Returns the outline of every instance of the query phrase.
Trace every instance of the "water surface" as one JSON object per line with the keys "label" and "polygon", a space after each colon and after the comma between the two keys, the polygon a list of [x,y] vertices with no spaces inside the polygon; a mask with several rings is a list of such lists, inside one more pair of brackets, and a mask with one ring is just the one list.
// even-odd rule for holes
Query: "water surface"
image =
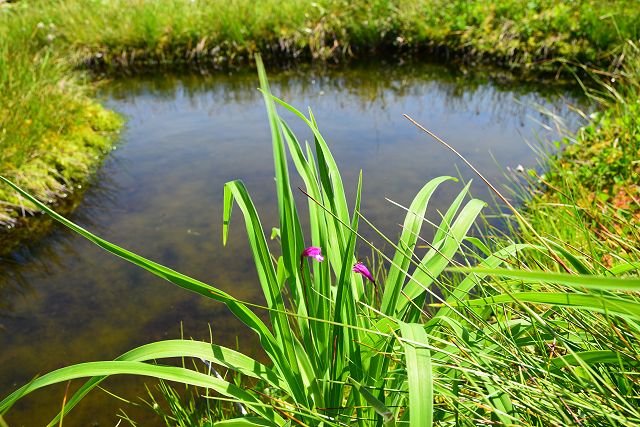
{"label": "water surface", "polygon": [[[119,145],[109,156],[71,218],[102,237],[247,300],[263,302],[240,215],[233,218],[228,246],[221,246],[223,184],[231,179],[242,179],[250,191],[266,230],[277,225],[274,174],[268,123],[254,72],[201,76],[142,76],[108,82],[102,91],[107,105],[129,117]],[[536,167],[536,157],[530,146],[540,139],[557,138],[557,131],[541,110],[550,110],[574,130],[580,123],[568,107],[582,101],[556,85],[515,83],[511,77],[484,70],[451,69],[440,65],[355,66],[347,70],[312,69],[274,73],[271,77],[272,91],[300,109],[311,106],[352,196],[359,170],[364,174],[363,213],[389,235],[397,236],[404,212],[385,201],[385,197],[406,205],[427,180],[442,175],[471,177],[460,161],[412,126],[401,114],[407,113],[455,146],[495,183],[505,182],[503,167]],[[215,341],[256,355],[255,339],[222,305],[184,291],[106,253],[57,226],[48,237],[3,260],[0,266],[0,389],[2,396],[37,375],[71,363],[112,358],[135,346],[181,335],[209,340],[209,327]],[[140,420],[147,414],[98,390],[65,421],[67,425],[115,426],[119,407]],[[62,404],[64,385],[37,393],[18,404],[6,418],[11,426],[44,425]],[[107,383],[109,390],[130,399],[143,394],[142,381],[116,377]],[[445,208],[463,185],[447,182],[432,201],[432,215]],[[311,134],[290,115],[284,114],[303,141]],[[473,185],[474,197],[490,198],[482,185]]]}

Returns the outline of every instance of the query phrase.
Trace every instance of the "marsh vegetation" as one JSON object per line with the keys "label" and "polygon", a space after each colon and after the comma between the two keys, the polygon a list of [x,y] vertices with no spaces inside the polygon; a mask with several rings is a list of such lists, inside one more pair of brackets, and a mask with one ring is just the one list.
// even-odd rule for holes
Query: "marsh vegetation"
{"label": "marsh vegetation", "polygon": [[[2,415],[33,390],[74,379],[93,377],[79,389],[61,390],[62,413],[51,422],[58,422],[108,375],[131,374],[187,384],[189,393],[175,392],[164,382],[161,387],[167,402],[152,406],[168,425],[479,425],[640,425],[638,398],[638,291],[640,199],[640,138],[638,134],[638,6],[621,1],[437,2],[260,2],[126,2],[69,2],[28,1],[0,4],[0,118],[2,222],[13,225],[26,211],[41,211],[95,245],[164,280],[224,305],[254,335],[258,351],[196,340],[162,340],[137,347],[112,361],[79,363],[41,375],[0,401]],[[367,177],[334,160],[333,148],[311,111],[301,112],[271,94],[261,60],[256,60],[271,133],[277,211],[272,221],[265,222],[242,180],[224,184],[222,214],[224,243],[244,237],[228,233],[233,210],[234,228],[244,222],[250,257],[263,300],[250,301],[219,286],[194,279],[112,243],[54,213],[49,204],[87,181],[109,149],[123,119],[95,101],[93,82],[82,72],[88,67],[110,76],[148,68],[192,67],[213,72],[251,65],[259,52],[269,61],[346,61],[349,57],[389,54],[400,60],[438,55],[472,63],[486,61],[520,72],[570,76],[596,104],[594,115],[584,114],[586,124],[558,141],[540,167],[523,168],[506,193],[516,206],[505,204],[504,189],[484,193],[483,202],[463,184],[425,220],[433,192],[451,182],[451,177],[429,177],[400,208],[405,218],[400,233],[378,229],[361,207],[367,203]],[[500,213],[498,223],[485,214],[493,209]],[[135,298],[136,288],[122,292]],[[459,175],[453,165],[447,175]]]}

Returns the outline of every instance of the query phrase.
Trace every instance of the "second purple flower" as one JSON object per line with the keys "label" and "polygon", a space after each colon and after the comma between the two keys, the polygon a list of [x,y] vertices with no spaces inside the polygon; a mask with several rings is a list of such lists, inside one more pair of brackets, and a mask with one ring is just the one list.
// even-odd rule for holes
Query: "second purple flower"
{"label": "second purple flower", "polygon": [[305,257],[308,257],[313,258],[319,262],[320,262],[324,261],[324,257],[322,256],[321,249],[320,247],[316,247],[313,246],[306,248],[302,253],[300,257],[301,263],[301,265]]}
{"label": "second purple flower", "polygon": [[372,275],[368,269],[363,263],[359,262],[358,262],[353,266],[352,271],[359,274],[360,274],[365,277],[375,285],[375,281]]}

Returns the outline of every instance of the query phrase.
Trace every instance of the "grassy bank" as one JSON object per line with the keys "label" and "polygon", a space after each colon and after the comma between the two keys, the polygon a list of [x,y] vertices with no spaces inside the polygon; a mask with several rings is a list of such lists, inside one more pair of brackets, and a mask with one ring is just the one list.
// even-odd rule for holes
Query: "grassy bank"
{"label": "grassy bank", "polygon": [[[608,268],[622,260],[633,261],[640,259],[640,118],[640,59],[638,47],[630,43],[626,48],[627,59],[621,67],[619,76],[608,78],[607,84],[616,79],[622,79],[623,83],[615,89],[612,85],[600,86],[601,90],[593,95],[600,97],[602,110],[594,114],[590,124],[557,144],[559,152],[544,159],[546,172],[541,176],[534,174],[528,179],[524,190],[525,216],[541,234],[552,241],[562,244],[570,243],[570,250],[576,255],[587,259],[594,271],[606,272]],[[525,230],[517,232],[524,241],[530,241],[534,237]]]}
{"label": "grassy bank", "polygon": [[[309,2],[299,0],[251,2],[247,0],[208,1],[163,0],[158,2],[114,0],[106,2],[67,0],[62,2],[36,1],[24,4],[25,23],[29,29],[38,22],[56,26],[42,33],[38,40],[67,50],[68,56],[78,63],[99,63],[125,66],[150,63],[200,62],[204,64],[249,63],[254,52],[286,58],[342,59],[352,55],[391,52],[417,53],[443,49],[477,58],[485,57],[504,64],[544,67],[546,61],[558,59],[583,64],[602,64],[619,54],[621,40],[637,39],[640,7],[625,1],[613,0],[602,2],[591,0],[564,2],[545,0],[530,1],[512,0],[497,3],[490,1],[397,1],[383,0],[363,1],[325,0]],[[53,42],[46,39],[55,35]]]}
{"label": "grassy bank", "polygon": [[[20,23],[11,21],[14,16],[10,8],[0,6],[0,170],[2,174],[19,182],[43,200],[53,201],[72,192],[75,186],[82,184],[111,146],[113,133],[121,126],[122,120],[115,114],[104,109],[92,98],[88,87],[55,52],[35,47],[39,29],[30,27],[29,32],[18,31]],[[33,208],[3,186],[0,190],[0,225],[14,226],[19,216]]]}
{"label": "grassy bank", "polygon": [[[5,46],[3,83],[14,90],[6,99],[3,150],[17,160],[2,160],[2,170],[15,171],[12,178],[32,186],[47,181],[35,172],[29,180],[20,171],[49,152],[55,168],[41,166],[63,186],[60,176],[73,162],[62,161],[72,135],[87,130],[77,153],[82,156],[86,147],[106,147],[91,140],[117,124],[86,95],[84,83],[74,82],[70,69],[79,65],[129,66],[184,62],[206,65],[244,63],[258,50],[277,57],[333,59],[389,51],[421,56],[427,52],[450,52],[518,67],[551,70],[563,62],[615,74],[594,74],[608,83],[608,102],[592,124],[578,132],[559,157],[551,158],[547,174],[533,178],[534,193],[514,238],[519,242],[492,250],[465,235],[483,207],[479,200],[464,201],[466,190],[450,205],[426,254],[414,254],[428,201],[439,181],[428,183],[413,201],[402,235],[394,255],[375,269],[370,265],[376,284],[352,271],[358,253],[359,200],[348,207],[338,170],[312,119],[303,118],[317,136],[316,154],[298,143],[278,116],[271,98],[265,98],[272,127],[280,219],[280,250],[272,254],[250,198],[241,182],[229,182],[225,189],[225,228],[229,223],[232,203],[237,203],[244,219],[267,307],[251,306],[209,285],[180,274],[102,240],[59,217],[55,218],[103,248],[182,287],[225,304],[257,335],[270,362],[268,367],[233,350],[191,341],[154,343],[121,356],[117,361],[67,367],[37,379],[0,402],[0,414],[27,393],[53,383],[94,376],[83,392],[97,386],[103,375],[136,374],[177,381],[217,391],[216,397],[241,402],[253,418],[237,421],[242,425],[321,425],[511,425],[640,425],[638,370],[640,366],[638,280],[624,276],[638,269],[638,165],[639,151],[637,51],[623,42],[637,39],[638,6],[624,2],[492,2],[315,2],[209,2],[20,2],[7,8],[3,29],[14,44]],[[167,357],[200,357],[269,385],[255,390],[188,369],[147,362]],[[311,237],[303,235],[289,184],[288,155],[314,201],[309,202]],[[322,248],[326,261],[302,257],[308,244]],[[30,131],[29,110],[42,102],[39,127]],[[66,136],[51,152],[43,148],[48,136]],[[444,273],[449,265],[481,266],[480,270]],[[267,323],[251,311],[256,308],[269,311]],[[82,393],[66,401],[68,411],[80,400]]]}
{"label": "grassy bank", "polygon": [[[311,3],[299,0],[251,2],[247,0],[223,1],[187,1],[181,0],[137,1],[22,0],[0,6],[0,78],[2,114],[0,118],[0,171],[46,200],[54,200],[85,179],[111,142],[107,134],[119,128],[121,120],[98,105],[90,96],[88,84],[73,70],[83,66],[132,67],[189,64],[208,67],[251,63],[252,54],[259,52],[273,60],[309,59],[335,60],[389,53],[418,57],[453,54],[475,60],[482,59],[508,66],[556,72],[562,63],[593,67],[618,69],[624,40],[637,38],[640,6],[623,1],[579,1],[569,2],[512,0],[498,4],[491,1],[392,1],[354,2],[325,0]],[[25,210],[14,195],[0,189],[0,223],[10,223]]]}

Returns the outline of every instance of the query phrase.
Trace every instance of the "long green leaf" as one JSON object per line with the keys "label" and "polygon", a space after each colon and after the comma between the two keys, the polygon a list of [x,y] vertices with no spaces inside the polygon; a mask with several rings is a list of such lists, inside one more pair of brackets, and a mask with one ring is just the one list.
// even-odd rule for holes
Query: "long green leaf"
{"label": "long green leaf", "polygon": [[443,176],[429,181],[418,193],[411,204],[404,220],[403,229],[393,261],[389,270],[387,279],[385,283],[381,309],[383,313],[392,315],[395,311],[398,298],[405,280],[406,272],[414,255],[415,246],[424,220],[423,220],[430,198],[441,183],[447,180],[453,180],[456,178]]}
{"label": "long green leaf", "polygon": [[266,353],[275,361],[283,357],[274,337],[264,323],[250,310],[242,303],[230,295],[212,286],[187,276],[111,243],[95,235],[58,214],[22,189],[0,175],[0,180],[7,184],[28,200],[54,219],[105,250],[166,280],[183,288],[224,303],[240,320],[258,334],[262,346]]}
{"label": "long green leaf", "polygon": [[631,277],[627,278],[621,278],[609,276],[582,275],[536,271],[502,269],[472,268],[457,268],[452,270],[464,272],[468,272],[486,275],[499,276],[523,280],[528,282],[543,283],[554,283],[570,287],[603,290],[636,291],[640,290],[640,279]]}
{"label": "long green leaf", "polygon": [[553,358],[551,361],[556,368],[563,368],[569,366],[579,366],[583,364],[590,365],[602,363],[603,364],[618,364],[623,363],[638,366],[638,362],[621,353],[609,350],[592,350],[588,351],[584,351]]}
{"label": "long green leaf", "polygon": [[[288,385],[270,368],[236,351],[217,345],[204,342],[188,340],[167,340],[148,344],[129,351],[116,358],[116,361],[132,361],[141,362],[166,358],[182,357],[193,357],[209,361],[226,367],[247,376],[263,380],[273,386],[290,393]],[[83,384],[66,403],[63,413],[66,414],[77,405],[77,403],[102,381],[106,377],[95,377]],[[60,418],[60,413],[49,425],[55,424]]]}
{"label": "long green leaf", "polygon": [[405,353],[407,375],[409,386],[409,395],[410,427],[431,427],[433,424],[433,404],[434,400],[433,389],[433,377],[430,352],[428,348],[415,345],[417,344],[428,344],[428,338],[423,325],[413,323],[411,324],[399,322],[400,330],[403,338],[412,342],[403,342]]}
{"label": "long green leaf", "polygon": [[242,211],[249,240],[260,282],[269,307],[274,331],[277,333],[278,351],[273,353],[278,358],[272,359],[278,370],[290,385],[293,395],[297,402],[302,403],[307,401],[307,395],[303,386],[298,362],[294,348],[294,341],[298,339],[293,334],[290,327],[283,300],[278,283],[277,276],[257,212],[246,188],[241,181],[232,181],[225,184],[225,197],[223,230],[227,230],[230,222],[231,206],[234,200]]}
{"label": "long green leaf", "polygon": [[[510,294],[502,294],[485,298],[471,300],[459,303],[452,303],[453,306],[458,306],[481,307],[504,303],[515,302],[523,302],[552,305],[553,306],[563,306],[578,309],[583,309],[603,313],[612,314],[627,318],[640,319],[640,303],[630,300],[606,296],[572,293],[530,292],[518,292]],[[433,304],[438,307],[441,304]]]}
{"label": "long green leaf", "polygon": [[412,300],[417,298],[426,291],[426,290],[442,272],[450,262],[451,258],[455,255],[468,231],[486,203],[474,198],[467,203],[447,234],[438,246],[440,248],[430,250],[423,258],[409,283],[405,286],[404,291],[407,297],[404,301],[399,299],[397,313],[404,313],[410,305]]}
{"label": "long green leaf", "polygon": [[280,129],[280,119],[277,114],[274,102],[271,96],[266,73],[260,56],[256,54],[256,63],[260,82],[271,130],[278,205],[280,224],[282,254],[289,284],[295,304],[300,314],[304,315],[308,313],[298,272],[298,259],[304,248],[304,242],[296,207],[291,188],[286,153]]}
{"label": "long green leaf", "polygon": [[361,384],[353,379],[354,378],[349,378],[349,380],[352,384],[364,398],[370,406],[371,405],[375,412],[382,417],[384,427],[394,427],[396,424],[395,418],[393,412],[372,394]]}
{"label": "long green leaf", "polygon": [[[357,320],[355,301],[358,297],[359,293],[356,287],[362,284],[362,280],[351,271],[351,263],[347,261],[342,263],[342,269],[338,281],[335,300],[334,325],[332,329],[332,338],[335,349],[332,355],[332,364],[330,372],[330,378],[337,383],[332,390],[329,403],[336,407],[342,406],[343,393],[340,383],[344,378],[346,371],[345,366],[357,366],[361,359],[359,346],[355,343],[360,342],[360,336],[359,331],[343,327],[342,324],[355,325]],[[347,245],[342,258],[346,260],[353,260],[359,219],[358,213],[360,208],[362,181],[362,171],[359,177],[352,224]],[[351,375],[358,379],[364,374],[361,370],[352,370]]]}
{"label": "long green leaf", "polygon": [[[483,260],[478,269],[488,269],[496,267],[504,262],[508,259],[527,249],[539,249],[542,247],[526,244],[513,244],[501,249]],[[470,293],[474,287],[478,285],[483,278],[487,275],[476,270],[473,274],[468,274],[447,297],[446,302],[449,304],[469,299]],[[452,315],[452,309],[445,304],[427,323],[427,327],[433,326],[437,323],[439,318],[448,317]]]}
{"label": "long green leaf", "polygon": [[212,425],[215,427],[267,427],[273,425],[260,418],[252,417],[245,417],[243,418],[237,418],[216,422]]}
{"label": "long green leaf", "polygon": [[0,413],[4,413],[16,400],[34,391],[47,386],[75,379],[87,377],[122,375],[135,375],[152,377],[211,389],[221,394],[238,400],[275,426],[281,425],[285,420],[272,409],[264,406],[261,401],[252,394],[232,384],[209,375],[183,368],[178,367],[155,365],[140,362],[120,361],[105,361],[78,364],[56,370],[45,375],[20,388],[0,402]]}

